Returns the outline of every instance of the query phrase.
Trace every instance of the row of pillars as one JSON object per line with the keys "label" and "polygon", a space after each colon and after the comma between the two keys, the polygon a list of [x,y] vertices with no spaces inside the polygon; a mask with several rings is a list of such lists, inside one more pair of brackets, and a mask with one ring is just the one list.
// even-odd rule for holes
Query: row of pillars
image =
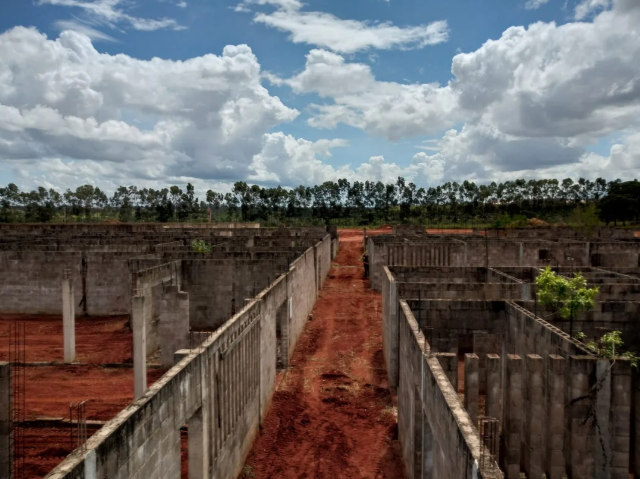
{"label": "row of pillars", "polygon": [[[486,354],[486,364],[485,417],[497,419],[500,423],[499,429],[503,440],[501,463],[506,479],[519,479],[522,469],[530,479],[540,479],[544,473],[548,479],[562,479],[565,475],[564,441],[565,413],[565,359],[556,355],[549,355],[546,362],[538,355],[532,354],[523,359],[517,355],[507,355],[505,359],[496,354]],[[464,406],[473,422],[477,427],[479,418],[480,375],[479,358],[475,353],[465,354],[464,373]],[[457,356],[452,353],[438,353],[438,358],[457,391]]]}

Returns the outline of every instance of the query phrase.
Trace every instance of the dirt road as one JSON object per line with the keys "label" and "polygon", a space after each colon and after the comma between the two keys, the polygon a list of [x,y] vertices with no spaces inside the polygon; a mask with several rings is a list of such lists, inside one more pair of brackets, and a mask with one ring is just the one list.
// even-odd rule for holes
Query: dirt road
{"label": "dirt road", "polygon": [[307,324],[294,353],[289,371],[279,374],[272,408],[256,441],[243,471],[244,479],[345,478],[397,479],[405,477],[397,435],[396,412],[383,363],[381,337],[381,296],[369,290],[369,281],[363,279],[363,271],[360,259],[362,254],[362,232],[355,230],[341,231],[340,250],[313,311],[313,320]]}

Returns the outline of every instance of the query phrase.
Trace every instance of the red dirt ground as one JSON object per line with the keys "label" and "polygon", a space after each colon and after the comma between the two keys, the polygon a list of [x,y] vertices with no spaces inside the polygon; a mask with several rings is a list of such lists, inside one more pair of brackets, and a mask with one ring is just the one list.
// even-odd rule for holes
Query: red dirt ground
{"label": "red dirt ground", "polygon": [[[37,417],[60,418],[69,418],[69,404],[87,399],[86,407],[87,419],[107,421],[113,418],[128,404],[133,400],[133,369],[105,368],[98,366],[30,367],[26,369],[25,419],[33,419]],[[68,428],[30,428],[25,428],[25,479],[35,479],[43,477],[69,454],[75,448],[71,447]],[[149,369],[148,373],[148,385],[152,384],[166,372],[160,369]],[[88,432],[89,436],[98,429],[89,428]]]}
{"label": "red dirt ground", "polygon": [[306,325],[293,356],[290,370],[278,376],[272,408],[244,468],[243,477],[259,479],[328,478],[332,479],[345,478],[397,479],[405,476],[397,434],[397,420],[393,397],[389,389],[382,355],[381,334],[381,295],[370,291],[368,280],[364,280],[360,258],[362,254],[362,230],[341,230],[340,251],[313,311],[313,320]]}
{"label": "red dirt ground", "polygon": [[[77,361],[83,363],[97,363],[101,364],[131,362],[132,352],[132,331],[126,326],[127,316],[114,316],[110,317],[76,317],[76,345]],[[26,338],[25,351],[27,362],[44,361],[63,361],[63,339],[62,320],[61,316],[25,315],[0,315],[0,361],[8,361],[9,343],[9,330],[16,321],[20,322],[25,321]]]}

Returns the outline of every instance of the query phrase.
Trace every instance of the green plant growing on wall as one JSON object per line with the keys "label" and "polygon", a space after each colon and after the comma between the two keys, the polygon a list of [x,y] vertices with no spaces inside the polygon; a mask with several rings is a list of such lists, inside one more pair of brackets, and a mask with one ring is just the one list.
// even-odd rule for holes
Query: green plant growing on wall
{"label": "green plant growing on wall", "polygon": [[576,333],[575,338],[583,342],[588,349],[595,355],[601,358],[613,360],[619,357],[629,360],[632,367],[637,368],[638,362],[638,357],[635,353],[628,351],[622,352],[624,345],[620,331],[612,331],[607,333],[606,333],[600,338],[595,340],[587,341],[587,336],[582,332]]}
{"label": "green plant growing on wall", "polygon": [[192,251],[199,253],[208,253],[212,251],[212,245],[208,243],[207,243],[203,240],[192,240],[191,243],[191,247]]}
{"label": "green plant growing on wall", "polygon": [[579,273],[575,273],[573,278],[569,279],[558,275],[547,266],[535,281],[537,289],[537,297],[539,302],[543,305],[554,309],[562,319],[575,318],[579,312],[591,310],[595,303],[595,298],[599,291],[598,287],[589,288],[586,279]]}

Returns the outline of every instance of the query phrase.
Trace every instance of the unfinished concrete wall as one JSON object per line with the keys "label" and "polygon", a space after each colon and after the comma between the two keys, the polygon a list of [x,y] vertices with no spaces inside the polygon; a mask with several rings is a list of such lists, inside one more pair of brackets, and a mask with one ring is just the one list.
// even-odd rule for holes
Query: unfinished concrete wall
{"label": "unfinished concrete wall", "polygon": [[[147,355],[154,353],[160,346],[160,334],[159,330],[160,316],[163,310],[161,302],[164,294],[171,286],[179,288],[182,284],[182,270],[180,261],[173,261],[130,273],[130,279],[126,285],[138,295],[145,298],[143,309],[146,351]],[[131,307],[132,314],[136,314],[133,307]]]}
{"label": "unfinished concrete wall", "polygon": [[113,477],[128,479],[141,477],[176,478],[180,476],[180,427],[188,422],[190,468],[192,454],[204,478],[233,478],[239,474],[255,437],[260,423],[269,408],[275,388],[276,350],[275,332],[278,312],[285,308],[291,331],[288,342],[292,350],[315,301],[318,278],[315,267],[318,263],[321,272],[328,269],[323,260],[317,261],[317,252],[330,258],[330,236],[316,248],[311,248],[284,273],[272,281],[271,287],[261,292],[232,318],[219,327],[199,348],[191,352],[125,410],[89,439],[86,452],[75,451],[47,475],[47,479]]}
{"label": "unfinished concrete wall", "polygon": [[398,392],[398,434],[409,479],[436,478],[503,478],[500,470],[483,467],[480,463],[480,438],[474,425],[460,402],[456,393],[436,357],[424,355],[424,336],[416,332],[418,325],[407,303],[402,301],[399,323],[399,350],[400,378]]}
{"label": "unfinished concrete wall", "polygon": [[0,252],[0,268],[4,272],[0,279],[0,294],[4,300],[0,303],[0,311],[7,313],[61,314],[61,282],[64,269],[70,268],[74,283],[76,314],[101,315],[127,314],[129,310],[130,291],[128,258],[132,255],[128,253],[62,252],[30,252]]}

